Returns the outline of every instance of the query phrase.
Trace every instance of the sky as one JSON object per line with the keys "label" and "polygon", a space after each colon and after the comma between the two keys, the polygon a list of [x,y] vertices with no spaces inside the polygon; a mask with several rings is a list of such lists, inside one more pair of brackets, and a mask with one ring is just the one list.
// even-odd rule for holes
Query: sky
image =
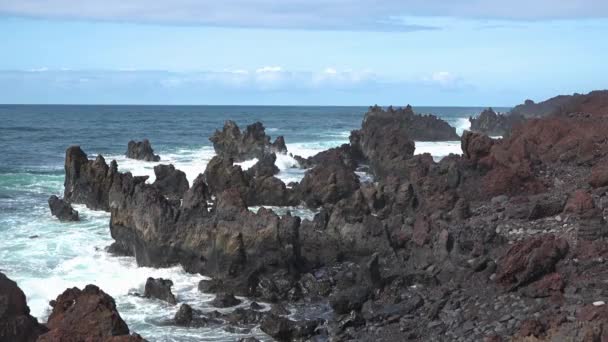
{"label": "sky", "polygon": [[582,93],[608,87],[608,1],[602,0],[375,0],[104,0],[0,0],[0,103],[53,104],[225,104],[248,105],[400,105],[513,106],[529,98],[538,101],[560,94]]}

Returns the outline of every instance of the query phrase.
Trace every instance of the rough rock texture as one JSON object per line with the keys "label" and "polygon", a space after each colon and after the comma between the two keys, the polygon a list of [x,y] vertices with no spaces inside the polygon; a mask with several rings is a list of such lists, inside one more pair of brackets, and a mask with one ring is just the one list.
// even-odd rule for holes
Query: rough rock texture
{"label": "rough rock texture", "polygon": [[133,341],[141,340],[141,338],[129,335],[129,328],[119,315],[113,298],[94,285],[88,285],[82,290],[76,288],[68,289],[49,304],[54,308],[49,317],[47,325],[50,331],[39,338],[39,342],[54,341]]}
{"label": "rough rock texture", "polygon": [[[529,120],[516,127],[508,138],[494,140],[480,133],[466,132],[460,140],[464,155],[449,155],[437,163],[430,154],[413,155],[414,143],[394,111],[369,112],[360,130],[352,133],[351,143],[299,162],[309,169],[310,180],[319,185],[332,177],[319,177],[338,167],[343,174],[331,187],[346,179],[367,163],[375,181],[358,183],[331,200],[320,197],[317,215],[311,220],[302,220],[287,213],[281,216],[263,207],[256,213],[250,212],[251,193],[263,179],[272,179],[268,172],[244,172],[228,159],[217,157],[186,193],[182,203],[168,200],[156,189],[127,174],[93,172],[95,161],[77,163],[83,171],[67,179],[82,199],[97,198],[86,193],[101,188],[112,214],[110,228],[116,244],[146,266],[183,265],[187,271],[201,273],[213,278],[198,285],[205,293],[232,293],[275,304],[270,312],[240,306],[228,314],[192,312],[191,326],[225,323],[232,329],[250,329],[258,325],[275,339],[385,341],[491,341],[529,339],[575,341],[601,339],[608,323],[608,310],[600,302],[607,294],[603,278],[608,272],[605,261],[608,256],[608,188],[600,176],[589,184],[608,159],[607,138],[608,124],[601,98],[589,97],[570,113]],[[302,322],[301,304],[314,311],[324,324]],[[294,185],[289,198],[300,199],[302,184]]]}
{"label": "rough rock texture", "polygon": [[162,300],[167,302],[171,304],[177,304],[177,300],[171,290],[173,283],[171,280],[167,279],[159,278],[156,279],[151,277],[146,280],[144,297],[149,298],[154,298]]}
{"label": "rough rock texture", "polygon": [[144,139],[144,140],[140,142],[133,141],[133,140],[129,141],[126,156],[128,158],[146,161],[152,162],[156,162],[160,161],[160,156],[154,154],[154,152],[148,139]]}
{"label": "rough rock texture", "polygon": [[514,125],[521,123],[524,120],[522,116],[517,114],[504,114],[496,113],[491,107],[483,111],[476,117],[469,117],[471,131],[477,132],[493,136],[505,136],[509,134]]}
{"label": "rough rock texture", "polygon": [[79,221],[78,211],[74,210],[70,204],[61,199],[54,195],[51,195],[48,200],[49,207],[52,215],[57,217],[61,221]]}
{"label": "rough rock texture", "polygon": [[338,162],[321,164],[307,171],[304,177],[298,187],[297,190],[301,199],[306,202],[309,207],[318,207],[326,203],[335,204],[340,200],[349,196],[359,188],[359,180],[356,174],[347,166]]}
{"label": "rough rock texture", "polygon": [[233,294],[229,293],[218,293],[214,299],[212,300],[211,305],[218,308],[223,308],[232,307],[237,305],[241,303],[242,301],[236,298]]}
{"label": "rough rock texture", "polygon": [[173,165],[156,165],[154,168],[156,178],[153,184],[161,193],[171,199],[181,199],[186,191],[189,189],[189,184],[184,172],[176,169]]}
{"label": "rough rock texture", "polygon": [[224,158],[232,158],[235,162],[239,162],[255,158],[261,159],[267,153],[286,153],[287,149],[283,137],[279,137],[271,144],[270,137],[265,134],[265,129],[262,123],[258,122],[247,126],[243,133],[234,121],[226,121],[222,131],[216,131],[210,140],[213,144],[216,154]]}
{"label": "rough rock texture", "polygon": [[26,302],[26,298],[24,294],[15,282],[6,277],[3,273],[0,272],[0,341],[6,342],[13,341],[33,342],[42,334],[49,330],[44,326],[39,324],[36,318],[30,316],[30,310]]}

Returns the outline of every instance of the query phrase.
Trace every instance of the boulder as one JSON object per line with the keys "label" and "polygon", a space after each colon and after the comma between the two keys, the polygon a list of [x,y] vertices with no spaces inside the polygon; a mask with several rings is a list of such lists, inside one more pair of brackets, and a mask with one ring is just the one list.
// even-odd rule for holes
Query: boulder
{"label": "boulder", "polygon": [[156,178],[153,184],[161,193],[171,199],[182,199],[184,194],[189,188],[189,184],[184,172],[176,169],[173,165],[161,165],[163,164],[154,166],[154,170]]}
{"label": "boulder", "polygon": [[349,196],[359,188],[359,179],[352,169],[341,163],[334,162],[329,164],[320,164],[307,171],[297,189],[299,197],[310,207],[318,207],[324,204],[335,204],[340,200]]}
{"label": "boulder", "polygon": [[51,331],[39,337],[38,342],[63,341],[104,341],[119,337],[124,341],[139,341],[142,337],[130,336],[128,326],[122,319],[116,308],[113,298],[94,285],[88,285],[82,290],[75,288],[68,289],[55,300],[51,301],[52,311],[48,319],[47,326]]}
{"label": "boulder", "polygon": [[262,155],[256,164],[246,171],[244,171],[252,177],[272,177],[280,172],[279,168],[275,165],[276,157],[276,153],[267,153]]}
{"label": "boulder", "polygon": [[61,199],[54,195],[49,197],[48,202],[52,215],[57,217],[61,221],[79,221],[79,216],[78,211],[74,210],[70,204]]}
{"label": "boulder", "polygon": [[159,278],[156,279],[151,277],[146,280],[145,288],[144,297],[149,298],[153,298],[162,300],[167,302],[171,304],[176,304],[177,300],[171,290],[173,283],[171,280],[167,279]]}
{"label": "boulder", "polygon": [[48,331],[46,327],[38,323],[37,319],[30,315],[30,310],[27,304],[25,295],[15,282],[10,279],[0,272],[0,341],[14,341],[33,342],[37,340],[38,336]]}
{"label": "boulder", "polygon": [[154,152],[148,139],[143,139],[145,140],[137,142],[132,140],[128,142],[128,148],[126,153],[126,157],[132,159],[141,160],[151,162],[156,162],[160,161],[160,156],[154,154]]}
{"label": "boulder", "polygon": [[464,131],[461,138],[461,149],[462,149],[464,158],[476,164],[478,164],[480,160],[490,155],[491,149],[495,141],[486,135],[485,134],[470,132],[472,131]]}
{"label": "boulder", "polygon": [[258,122],[247,126],[242,133],[237,124],[233,121],[225,121],[222,131],[216,131],[210,140],[213,144],[216,154],[224,158],[231,158],[236,162],[240,162],[256,158],[261,159],[267,153],[286,153],[287,151],[283,137],[278,137],[274,143],[270,142],[270,136],[265,135],[265,129],[262,123]]}
{"label": "boulder", "polygon": [[179,309],[177,313],[175,314],[174,319],[175,324],[181,326],[189,326],[193,320],[193,309],[187,304],[182,304]]}
{"label": "boulder", "polygon": [[231,293],[227,293],[221,292],[223,293],[218,293],[214,299],[212,300],[211,305],[218,308],[223,308],[232,307],[240,304],[242,301],[238,299]]}
{"label": "boulder", "polygon": [[556,265],[568,252],[569,246],[567,240],[551,235],[543,235],[530,238],[514,244],[503,254],[498,263],[498,267],[496,275],[496,281],[510,290],[513,290],[527,285],[554,271]]}
{"label": "boulder", "polygon": [[262,331],[269,335],[278,341],[283,341],[306,340],[315,334],[315,330],[322,322],[319,320],[309,320],[293,321],[287,318],[273,315],[268,315],[262,322],[260,327]]}

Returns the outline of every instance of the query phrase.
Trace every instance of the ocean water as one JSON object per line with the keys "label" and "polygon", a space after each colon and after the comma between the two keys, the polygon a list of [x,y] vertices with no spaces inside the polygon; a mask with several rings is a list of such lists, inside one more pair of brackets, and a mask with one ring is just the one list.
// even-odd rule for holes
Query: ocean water
{"label": "ocean water", "polygon": [[[82,287],[92,282],[114,297],[121,315],[132,329],[151,341],[234,341],[241,337],[254,335],[262,340],[271,340],[257,329],[247,334],[228,332],[221,327],[197,328],[179,328],[166,324],[179,308],[163,302],[136,297],[133,293],[142,293],[147,276],[169,278],[174,282],[173,290],[179,301],[205,311],[213,310],[207,304],[214,296],[198,292],[197,285],[202,276],[185,273],[180,267],[157,269],[137,267],[133,258],[109,256],[103,249],[112,242],[109,232],[109,213],[90,210],[80,205],[75,206],[82,218],[78,223],[61,223],[50,215],[46,201],[51,194],[62,196],[64,175],[63,166],[65,149],[72,144],[80,145],[90,158],[102,153],[108,162],[116,158],[120,170],[150,176],[150,181],[154,180],[153,166],[157,164],[126,159],[124,155],[128,140],[150,139],[155,152],[161,156],[161,163],[171,163],[185,172],[191,183],[215,154],[208,138],[229,119],[235,120],[241,127],[256,121],[264,122],[267,134],[273,137],[284,134],[289,152],[307,157],[326,149],[348,142],[349,131],[359,128],[366,107],[209,106],[34,106],[0,105],[0,240],[0,271],[17,282],[26,294],[33,315],[46,322],[50,308],[47,303],[69,287]],[[468,117],[480,113],[484,108],[442,107],[418,107],[416,112],[439,114],[460,132],[468,127]],[[417,153],[430,152],[437,160],[451,153],[460,153],[460,142],[416,142]],[[278,156],[277,165],[281,170],[279,177],[287,182],[300,180],[305,171],[290,167],[296,163],[290,156]],[[282,213],[288,210],[305,218],[311,218],[315,212],[302,208],[272,208]],[[242,163],[244,169],[254,164],[253,160]]]}

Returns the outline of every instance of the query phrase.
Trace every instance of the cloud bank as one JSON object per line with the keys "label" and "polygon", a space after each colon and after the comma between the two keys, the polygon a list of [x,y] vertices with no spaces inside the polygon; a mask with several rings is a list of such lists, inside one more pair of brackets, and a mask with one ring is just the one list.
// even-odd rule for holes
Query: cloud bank
{"label": "cloud bank", "polygon": [[608,18],[608,1],[604,0],[513,0],[509,1],[469,0],[385,0],[381,1],[359,0],[213,0],[104,0],[1,0],[0,5],[0,15],[58,19],[73,19],[172,24],[190,24],[229,27],[242,27],[296,29],[359,30],[394,30],[405,31],[434,29],[436,27],[411,23],[402,18],[409,16],[437,16],[484,19],[531,20],[560,19]]}

